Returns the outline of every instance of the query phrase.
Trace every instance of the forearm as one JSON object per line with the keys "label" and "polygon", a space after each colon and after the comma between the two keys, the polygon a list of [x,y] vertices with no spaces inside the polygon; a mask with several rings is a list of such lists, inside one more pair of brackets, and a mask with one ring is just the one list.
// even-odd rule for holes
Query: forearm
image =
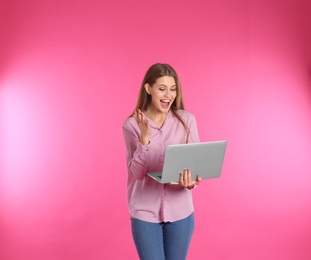
{"label": "forearm", "polygon": [[148,168],[145,164],[142,164],[135,160],[134,160],[129,164],[128,168],[129,170],[129,174],[134,177],[134,178],[138,180],[142,180],[146,175]]}
{"label": "forearm", "polygon": [[137,143],[135,147],[131,147],[127,152],[127,162],[129,173],[135,178],[141,180],[145,177],[148,170],[149,162],[149,147],[148,145],[144,145],[137,141]]}
{"label": "forearm", "polygon": [[[123,127],[123,131],[126,148],[126,153],[127,165],[129,173],[135,178],[140,180],[145,177],[148,169],[149,161],[149,140],[150,136],[149,134],[143,135],[138,131],[133,128],[133,124],[128,123],[127,125]],[[132,122],[135,126],[137,122]]]}

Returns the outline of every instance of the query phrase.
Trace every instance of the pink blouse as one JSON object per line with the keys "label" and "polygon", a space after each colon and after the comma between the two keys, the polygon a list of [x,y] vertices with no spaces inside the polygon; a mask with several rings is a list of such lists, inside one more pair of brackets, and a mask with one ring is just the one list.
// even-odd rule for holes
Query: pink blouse
{"label": "pink blouse", "polygon": [[146,174],[148,172],[161,171],[163,166],[165,151],[167,145],[181,143],[199,142],[199,139],[195,117],[187,111],[183,110],[176,111],[182,118],[190,130],[188,138],[183,126],[170,110],[163,125],[160,129],[151,120],[147,118],[151,127],[151,133],[149,145],[144,145],[139,142],[140,131],[135,119],[131,116],[123,123],[123,131],[126,148],[126,157],[128,173],[127,190],[128,206],[131,218],[134,218],[153,223],[168,222],[176,221],[185,218],[191,214],[194,210],[191,191],[178,185],[161,184],[154,180]]}

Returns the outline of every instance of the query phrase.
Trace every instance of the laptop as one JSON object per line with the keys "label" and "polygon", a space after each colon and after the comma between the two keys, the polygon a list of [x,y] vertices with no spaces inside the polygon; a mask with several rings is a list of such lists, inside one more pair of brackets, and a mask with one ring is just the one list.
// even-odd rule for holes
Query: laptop
{"label": "laptop", "polygon": [[147,173],[150,177],[161,183],[179,182],[179,174],[183,172],[184,169],[190,169],[191,171],[192,180],[196,180],[198,175],[203,179],[215,178],[220,177],[222,169],[227,143],[226,139],[221,141],[206,142],[183,144],[168,145],[166,149],[163,169],[162,172],[153,172]]}

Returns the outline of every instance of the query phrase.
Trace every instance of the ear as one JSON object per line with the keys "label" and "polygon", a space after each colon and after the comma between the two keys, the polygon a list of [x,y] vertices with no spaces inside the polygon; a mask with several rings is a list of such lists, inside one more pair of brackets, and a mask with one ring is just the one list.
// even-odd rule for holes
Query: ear
{"label": "ear", "polygon": [[147,93],[150,95],[150,86],[147,82],[144,86]]}

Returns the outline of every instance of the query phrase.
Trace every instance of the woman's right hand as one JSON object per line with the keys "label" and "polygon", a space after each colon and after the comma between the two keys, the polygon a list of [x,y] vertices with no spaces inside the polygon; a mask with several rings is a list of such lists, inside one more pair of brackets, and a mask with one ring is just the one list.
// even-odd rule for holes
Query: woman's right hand
{"label": "woman's right hand", "polygon": [[134,111],[133,117],[134,117],[137,123],[141,133],[140,138],[140,142],[145,145],[149,144],[149,141],[151,133],[151,128],[148,121],[145,116],[139,108],[138,110]]}

